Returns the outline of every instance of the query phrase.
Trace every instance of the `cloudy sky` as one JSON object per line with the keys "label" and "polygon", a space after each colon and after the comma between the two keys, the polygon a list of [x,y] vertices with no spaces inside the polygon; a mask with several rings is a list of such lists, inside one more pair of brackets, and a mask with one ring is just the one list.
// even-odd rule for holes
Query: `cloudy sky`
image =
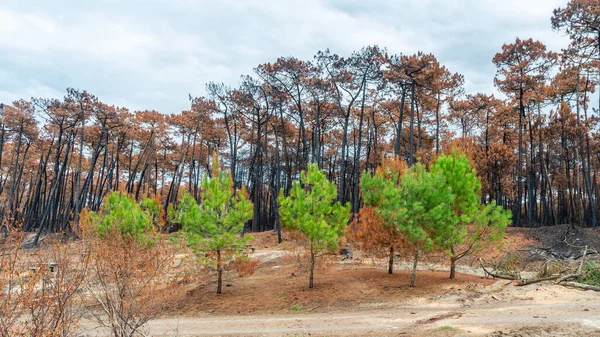
{"label": "cloudy sky", "polygon": [[293,56],[310,61],[318,50],[328,48],[342,56],[367,45],[377,44],[393,53],[431,52],[452,71],[465,74],[467,92],[493,92],[494,67],[491,60],[504,43],[513,42],[516,37],[539,39],[555,51],[567,45],[566,38],[551,30],[550,17],[554,8],[564,6],[568,0],[188,0],[0,0],[0,102],[7,103],[19,98],[42,97],[62,97],[67,87],[86,89],[107,103],[135,109],[153,109],[168,113],[178,112],[189,107],[188,95],[203,95],[206,82],[213,81],[236,85],[241,74],[250,74],[257,64],[274,61],[279,56]]}

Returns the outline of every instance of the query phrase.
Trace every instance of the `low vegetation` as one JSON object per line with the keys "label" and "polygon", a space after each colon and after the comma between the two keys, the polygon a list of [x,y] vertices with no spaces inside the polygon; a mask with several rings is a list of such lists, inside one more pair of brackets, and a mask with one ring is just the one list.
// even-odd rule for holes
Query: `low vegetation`
{"label": "low vegetation", "polygon": [[83,212],[80,222],[81,247],[88,257],[87,275],[82,286],[82,306],[97,323],[108,330],[114,337],[131,337],[139,335],[143,326],[150,320],[158,316],[165,310],[175,305],[182,294],[178,283],[182,275],[173,272],[176,250],[169,242],[164,240],[153,226],[152,213],[143,209],[131,196],[121,193],[111,193],[98,212]]}
{"label": "low vegetation", "polygon": [[584,267],[582,273],[578,278],[578,281],[584,284],[593,286],[600,287],[600,267],[597,263],[593,261],[589,261]]}

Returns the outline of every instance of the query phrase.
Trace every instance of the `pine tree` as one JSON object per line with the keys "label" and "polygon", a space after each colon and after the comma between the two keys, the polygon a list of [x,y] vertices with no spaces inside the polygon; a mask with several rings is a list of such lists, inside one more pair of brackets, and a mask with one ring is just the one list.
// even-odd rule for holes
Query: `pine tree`
{"label": "pine tree", "polygon": [[202,185],[202,202],[199,206],[192,195],[184,191],[181,196],[178,210],[176,214],[176,221],[183,226],[182,231],[187,234],[187,243],[200,259],[204,254],[208,258],[208,262],[214,265],[217,271],[217,294],[222,293],[222,276],[224,266],[241,255],[245,248],[250,236],[240,236],[246,222],[253,218],[253,205],[249,200],[244,188],[234,193],[233,182],[229,173],[219,169],[217,160],[213,159],[213,177],[205,176]]}
{"label": "pine tree", "polygon": [[455,254],[455,246],[461,243],[466,234],[466,229],[467,225],[473,222],[475,216],[479,210],[481,185],[480,181],[466,156],[454,149],[449,155],[442,155],[438,157],[431,167],[431,171],[442,175],[445,179],[447,185],[454,196],[451,206],[452,210],[457,217],[458,221],[452,228],[447,241],[442,249],[450,251],[451,269],[450,278],[454,279],[456,262],[459,258],[463,257],[462,254]]}
{"label": "pine tree", "polygon": [[459,219],[451,208],[454,198],[452,192],[446,183],[444,176],[437,172],[429,172],[424,165],[417,163],[403,175],[399,186],[400,206],[396,213],[398,228],[404,235],[406,240],[414,245],[414,256],[411,276],[410,287],[414,287],[418,259],[420,251],[428,251],[435,248],[446,247],[450,241],[455,241],[453,229]]}
{"label": "pine tree", "polygon": [[280,192],[279,201],[280,205],[279,210],[282,226],[292,231],[299,231],[308,237],[310,256],[310,265],[309,288],[314,288],[314,272],[316,259],[326,250],[334,250],[338,248],[338,239],[344,232],[349,219],[350,209],[349,202],[344,207],[337,201],[337,189],[336,184],[327,180],[324,173],[319,169],[317,164],[310,164],[307,171],[301,171],[301,180],[294,182],[288,197],[284,197],[284,191]]}
{"label": "pine tree", "polygon": [[450,279],[455,278],[456,262],[467,255],[476,253],[493,243],[499,241],[503,238],[504,230],[511,220],[511,214],[495,204],[481,205],[481,184],[480,180],[466,155],[454,149],[449,155],[442,155],[438,157],[430,169],[432,173],[442,175],[453,196],[451,207],[453,213],[458,221],[454,226],[448,227],[449,231],[445,234],[445,241],[440,248],[449,254],[451,263]]}

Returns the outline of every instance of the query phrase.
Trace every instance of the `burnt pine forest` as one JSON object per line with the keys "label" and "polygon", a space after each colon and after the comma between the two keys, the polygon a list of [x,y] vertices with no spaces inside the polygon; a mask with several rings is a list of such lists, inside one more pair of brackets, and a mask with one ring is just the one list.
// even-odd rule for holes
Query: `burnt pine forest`
{"label": "burnt pine forest", "polygon": [[[361,209],[360,178],[363,172],[374,172],[384,159],[397,156],[411,165],[418,163],[428,165],[440,154],[457,148],[469,155],[482,181],[482,203],[494,202],[512,211],[514,226],[545,226],[567,223],[596,228],[600,210],[599,200],[600,138],[596,93],[600,80],[600,7],[595,0],[575,0],[554,11],[550,23],[558,34],[570,36],[570,45],[565,50],[549,51],[543,42],[521,37],[500,47],[492,61],[496,69],[494,83],[499,93],[464,92],[464,77],[441,64],[434,55],[423,52],[411,55],[390,54],[383,46],[368,46],[344,56],[329,50],[317,51],[313,59],[301,60],[290,55],[258,65],[237,86],[208,82],[206,96],[190,97],[190,108],[178,114],[166,114],[156,111],[133,111],[101,102],[102,98],[81,89],[68,88],[63,99],[31,98],[0,105],[0,214],[4,232],[14,225],[39,233],[69,231],[83,209],[97,210],[108,193],[117,190],[132,194],[138,201],[147,196],[160,201],[164,217],[170,205],[176,203],[184,189],[196,199],[200,198],[202,177],[213,174],[211,160],[218,157],[220,164],[230,170],[236,190],[245,187],[253,204],[253,218],[246,223],[245,232],[279,229],[278,200],[280,190],[286,195],[309,164],[314,163],[337,185],[339,202],[350,202],[353,215]],[[178,230],[178,224],[170,223],[166,230]]]}

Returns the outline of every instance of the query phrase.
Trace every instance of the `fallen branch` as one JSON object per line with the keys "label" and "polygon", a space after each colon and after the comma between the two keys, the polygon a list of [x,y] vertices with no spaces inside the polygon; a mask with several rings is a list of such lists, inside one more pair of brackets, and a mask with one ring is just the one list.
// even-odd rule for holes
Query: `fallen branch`
{"label": "fallen branch", "polygon": [[[590,255],[593,255],[600,254],[596,251],[590,251],[592,252],[587,252],[588,257]],[[579,256],[572,258],[575,260],[577,260],[585,256],[583,255],[579,255]]]}
{"label": "fallen branch", "polygon": [[[584,263],[588,248],[586,244],[580,264],[576,272],[576,273],[563,276],[557,279],[556,282],[560,284],[564,281],[577,278],[581,275],[583,268]],[[573,282],[568,282],[571,283],[575,283]]]}
{"label": "fallen branch", "polygon": [[555,280],[561,276],[557,275],[553,275],[553,276],[531,279],[522,279],[514,280],[512,283],[516,286],[523,286],[527,285],[541,282],[551,280]]}
{"label": "fallen branch", "polygon": [[557,279],[556,282],[556,283],[560,283],[567,280],[578,278],[581,275],[577,274],[570,274],[563,276]]}
{"label": "fallen branch", "polygon": [[562,282],[561,285],[566,286],[578,288],[586,290],[600,291],[600,287],[596,286],[589,285],[581,283],[575,282]]}
{"label": "fallen branch", "polygon": [[581,262],[577,271],[577,274],[581,275],[583,268],[583,266],[585,261],[586,253],[587,255],[588,246],[586,245],[583,253],[582,256]]}
{"label": "fallen branch", "polygon": [[483,261],[480,257],[480,263],[483,270],[486,275],[487,276],[491,276],[494,278],[496,278],[508,280],[515,280],[516,278],[515,276],[511,275],[496,273],[489,271],[484,267]]}

